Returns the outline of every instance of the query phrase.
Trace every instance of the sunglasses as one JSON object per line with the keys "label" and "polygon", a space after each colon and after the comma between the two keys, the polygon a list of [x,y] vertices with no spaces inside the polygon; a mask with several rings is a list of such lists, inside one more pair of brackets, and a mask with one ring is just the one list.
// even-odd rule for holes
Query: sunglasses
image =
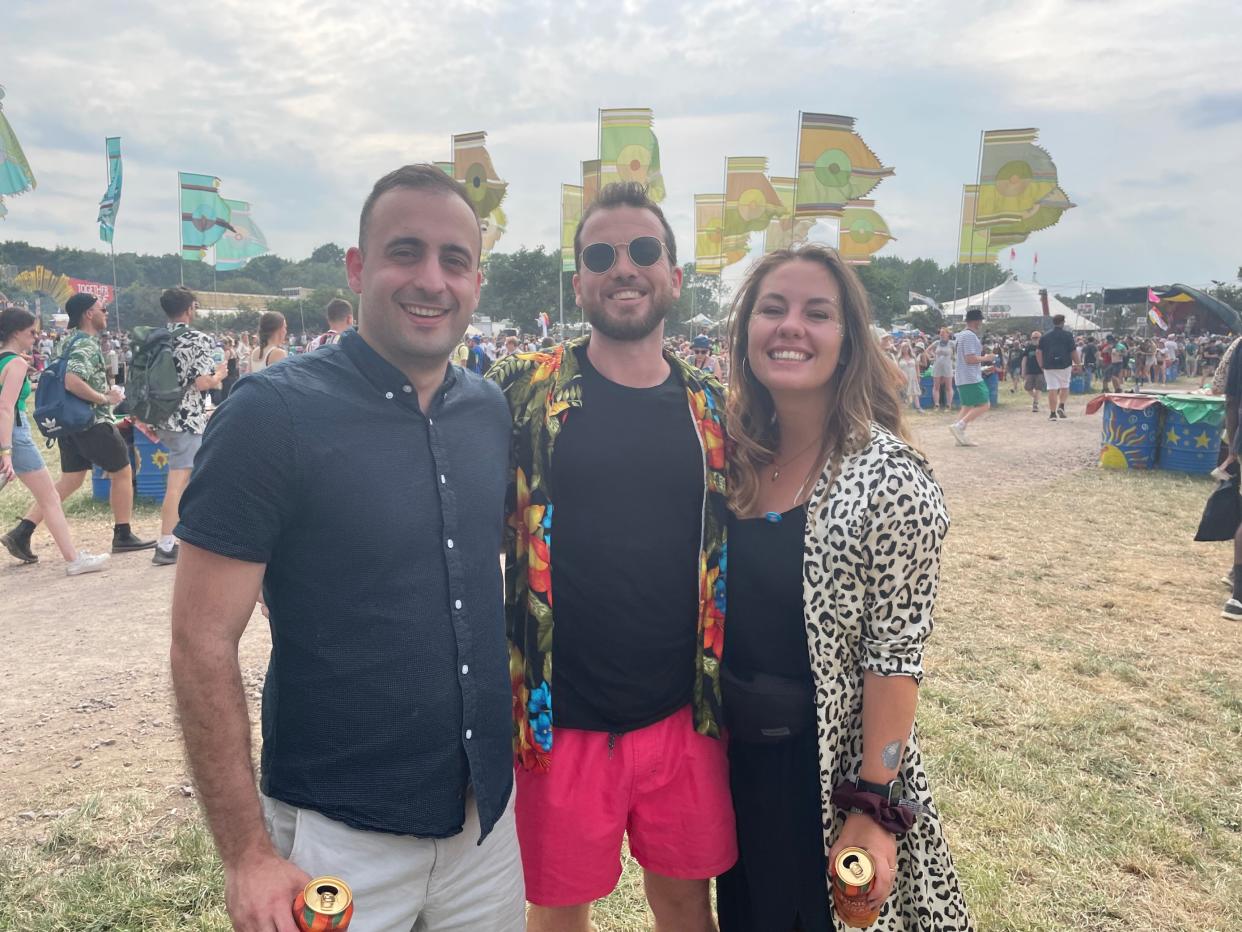
{"label": "sunglasses", "polygon": [[645,268],[655,265],[660,259],[664,250],[664,245],[660,239],[654,236],[640,236],[626,244],[595,243],[587,246],[581,251],[580,257],[583,265],[590,271],[596,274],[606,273],[614,266],[617,256],[617,247],[625,247],[631,261],[635,266]]}

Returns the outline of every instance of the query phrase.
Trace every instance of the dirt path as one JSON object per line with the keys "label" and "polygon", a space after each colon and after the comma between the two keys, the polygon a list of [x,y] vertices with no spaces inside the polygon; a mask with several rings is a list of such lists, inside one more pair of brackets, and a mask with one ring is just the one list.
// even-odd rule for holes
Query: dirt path
{"label": "dirt path", "polygon": [[[47,813],[76,804],[93,791],[133,789],[184,808],[182,788],[189,784],[172,709],[168,671],[168,612],[174,569],[152,567],[148,553],[115,556],[108,572],[69,580],[49,537],[41,530],[34,543],[44,562],[31,566],[0,562],[0,632],[8,661],[0,674],[0,837],[33,828]],[[1070,419],[1050,425],[1045,411],[1035,414],[1012,395],[1004,408],[992,411],[971,431],[979,447],[957,448],[947,428],[953,417],[943,414],[916,415],[914,427],[953,508],[1015,493],[1022,486],[1042,484],[1094,462],[1100,417],[1083,417],[1084,397],[1072,398]],[[242,670],[257,721],[259,693],[270,643],[265,621],[257,612],[241,643]],[[84,548],[103,552],[108,545],[110,529],[103,521],[74,521],[75,536]],[[147,519],[138,526],[139,533],[155,534],[154,520]]]}

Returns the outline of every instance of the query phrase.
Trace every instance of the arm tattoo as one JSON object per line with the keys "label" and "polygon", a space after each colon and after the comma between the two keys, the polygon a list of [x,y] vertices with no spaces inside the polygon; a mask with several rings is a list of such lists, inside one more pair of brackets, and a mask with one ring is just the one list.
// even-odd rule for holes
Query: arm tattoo
{"label": "arm tattoo", "polygon": [[884,747],[882,753],[882,760],[883,766],[889,769],[894,769],[898,767],[900,761],[901,741],[893,741]]}

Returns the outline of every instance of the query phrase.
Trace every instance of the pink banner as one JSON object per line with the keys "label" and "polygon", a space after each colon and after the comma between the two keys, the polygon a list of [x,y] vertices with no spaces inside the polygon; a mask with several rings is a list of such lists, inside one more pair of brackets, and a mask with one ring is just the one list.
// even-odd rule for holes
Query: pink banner
{"label": "pink banner", "polygon": [[113,286],[109,284],[70,278],[69,281],[77,293],[88,293],[100,299],[106,305],[112,306],[115,297]]}

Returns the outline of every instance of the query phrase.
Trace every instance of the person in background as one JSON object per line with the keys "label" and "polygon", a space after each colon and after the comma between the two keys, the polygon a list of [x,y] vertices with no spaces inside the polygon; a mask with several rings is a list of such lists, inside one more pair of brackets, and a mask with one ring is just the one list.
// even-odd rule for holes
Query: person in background
{"label": "person in background", "polygon": [[343,332],[354,325],[353,305],[347,300],[339,297],[331,300],[325,308],[325,313],[329,329],[313,339],[307,345],[307,352],[312,351],[337,342]]}
{"label": "person in background", "polygon": [[943,412],[949,410],[953,395],[953,388],[952,384],[956,344],[948,327],[940,329],[938,340],[931,346],[933,387],[932,406]]}
{"label": "person in background", "polygon": [[250,357],[250,369],[252,373],[257,373],[286,358],[288,353],[284,346],[288,333],[286,318],[280,312],[268,311],[261,314],[257,345]]}
{"label": "person in background", "polygon": [[904,397],[907,404],[916,412],[922,413],[921,400],[921,389],[920,370],[918,364],[918,357],[910,341],[903,339],[897,349],[897,358],[898,366],[905,378]]}
{"label": "person in background", "polygon": [[978,333],[982,329],[983,313],[981,308],[973,307],[968,309],[965,318],[965,329],[957,335],[956,349],[955,381],[961,406],[960,418],[948,428],[960,446],[977,446],[976,442],[966,435],[967,427],[987,413],[990,403],[987,388],[983,381],[982,364],[991,364],[993,357],[989,354],[984,354]]}
{"label": "person in background", "polygon": [[[108,555],[95,555],[76,549],[57,491],[42,457],[34,443],[25,409],[31,392],[25,356],[33,350],[36,341],[35,316],[22,308],[8,307],[0,312],[0,488],[13,479],[19,479],[29,490],[46,517],[48,528],[65,562],[65,575],[74,576],[106,569]],[[37,557],[28,560],[28,547],[15,554],[5,534],[4,545],[16,557],[26,563],[37,562]]]}
{"label": "person in background", "polygon": [[1024,386],[1032,400],[1032,413],[1038,413],[1040,393],[1046,388],[1043,372],[1038,360],[1038,351],[1039,341],[1043,335],[1041,331],[1035,329],[1031,335],[1022,352],[1022,368],[1024,379]]}

